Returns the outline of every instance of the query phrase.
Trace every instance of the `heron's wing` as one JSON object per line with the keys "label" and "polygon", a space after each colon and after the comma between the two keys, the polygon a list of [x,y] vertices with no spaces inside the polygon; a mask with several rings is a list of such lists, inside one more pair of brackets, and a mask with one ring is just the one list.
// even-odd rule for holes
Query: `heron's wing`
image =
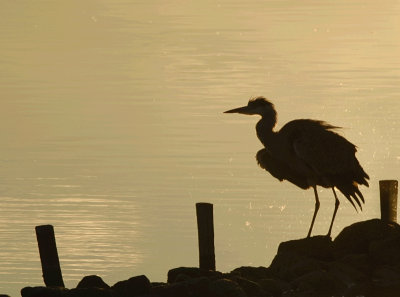
{"label": "heron's wing", "polygon": [[297,173],[284,162],[280,160],[275,158],[265,148],[258,151],[256,157],[259,166],[267,171],[274,177],[280,180],[280,181],[287,180],[301,188],[306,189],[309,187],[307,180],[302,176]]}
{"label": "heron's wing", "polygon": [[344,174],[354,171],[356,147],[343,137],[333,131],[332,131],[335,127],[327,125],[323,122],[311,121],[304,121],[300,127],[300,125],[295,129],[291,135],[291,143],[296,157],[304,161],[305,164],[314,171],[317,176],[329,176],[339,174]]}
{"label": "heron's wing", "polygon": [[362,168],[355,156],[356,151],[356,147],[343,137],[333,131],[335,127],[327,125],[323,122],[305,120],[293,130],[290,139],[296,159],[302,160],[307,167],[312,170],[316,183],[325,186],[334,186],[338,188],[354,206],[353,200],[361,207],[361,202],[364,202],[364,198],[358,188],[357,184],[363,184],[368,186],[368,176]]}

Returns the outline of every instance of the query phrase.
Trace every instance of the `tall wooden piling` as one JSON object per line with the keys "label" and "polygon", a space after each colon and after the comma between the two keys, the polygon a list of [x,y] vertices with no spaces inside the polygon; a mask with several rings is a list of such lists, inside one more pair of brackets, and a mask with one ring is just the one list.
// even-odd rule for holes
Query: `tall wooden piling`
{"label": "tall wooden piling", "polygon": [[199,256],[199,265],[200,269],[211,270],[216,270],[215,259],[214,234],[213,215],[213,205],[209,203],[196,203],[196,209],[198,232]]}
{"label": "tall wooden piling", "polygon": [[44,282],[47,287],[53,286],[60,287],[64,287],[64,284],[61,271],[58,255],[55,238],[54,229],[52,225],[43,225],[35,227],[39,250],[42,268]]}
{"label": "tall wooden piling", "polygon": [[380,196],[381,216],[381,220],[389,222],[397,222],[397,209],[398,187],[398,180],[379,180],[380,192]]}

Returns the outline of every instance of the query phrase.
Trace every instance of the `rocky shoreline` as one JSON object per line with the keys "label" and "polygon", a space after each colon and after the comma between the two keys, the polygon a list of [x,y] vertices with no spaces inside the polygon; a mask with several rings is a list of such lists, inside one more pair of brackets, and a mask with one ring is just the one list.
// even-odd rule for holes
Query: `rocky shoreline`
{"label": "rocky shoreline", "polygon": [[26,287],[21,290],[22,297],[132,297],[270,297],[327,297],[335,296],[362,297],[391,297],[400,296],[400,225],[386,222],[376,219],[356,223],[347,227],[333,240],[324,236],[317,236],[309,238],[282,242],[279,247],[277,254],[269,267],[240,267],[228,273],[202,270],[198,268],[184,267],[171,269],[168,273],[167,283],[153,283],[144,275],[135,276],[127,280],[120,281],[110,287],[98,276],[85,276],[74,289],[61,288],[35,287]]}

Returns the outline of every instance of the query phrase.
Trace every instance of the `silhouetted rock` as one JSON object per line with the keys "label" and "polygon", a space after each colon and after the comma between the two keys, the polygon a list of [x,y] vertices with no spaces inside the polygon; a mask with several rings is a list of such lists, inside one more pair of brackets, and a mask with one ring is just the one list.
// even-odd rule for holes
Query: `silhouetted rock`
{"label": "silhouetted rock", "polygon": [[321,260],[333,260],[333,254],[332,241],[330,237],[324,236],[315,236],[313,237],[289,241],[281,243],[278,248],[278,254],[296,254],[310,257]]}
{"label": "silhouetted rock", "polygon": [[286,282],[276,278],[269,278],[265,279],[262,279],[258,281],[258,283],[262,289],[263,289],[267,296],[281,296],[283,292],[287,291],[291,288],[290,287],[289,283]]}
{"label": "silhouetted rock", "polygon": [[368,254],[352,254],[348,255],[345,255],[340,258],[336,260],[336,262],[341,263],[343,263],[359,271],[366,273],[370,268],[370,264]]}
{"label": "silhouetted rock", "polygon": [[151,288],[150,293],[154,295],[154,296],[167,297],[182,297],[191,296],[191,293],[189,288],[183,283],[175,283],[173,284],[169,284],[159,285]]}
{"label": "silhouetted rock", "polygon": [[297,278],[303,275],[313,271],[323,269],[325,264],[322,262],[305,255],[301,255],[296,253],[288,253],[286,254],[280,254],[276,255],[271,264],[271,269],[276,276],[283,280],[289,281]]}
{"label": "silhouetted rock", "polygon": [[111,287],[112,290],[116,292],[119,297],[128,297],[144,295],[150,292],[151,285],[149,279],[144,275],[139,275],[141,276],[137,276],[130,278],[130,279],[118,282]]}
{"label": "silhouetted rock", "polygon": [[235,282],[231,280],[223,278],[224,279],[219,279],[212,282],[211,282],[209,287],[210,291],[210,297],[247,297],[247,296],[243,289]]}
{"label": "silhouetted rock", "polygon": [[111,287],[103,281],[102,278],[96,275],[89,275],[91,276],[86,276],[78,283],[77,288],[100,288],[107,289]]}
{"label": "silhouetted rock", "polygon": [[374,283],[382,287],[389,286],[390,286],[394,284],[400,283],[400,271],[396,268],[388,266],[380,266],[377,268],[373,270],[372,276]]}
{"label": "silhouetted rock", "polygon": [[373,242],[392,238],[400,235],[400,227],[398,224],[385,222],[378,219],[374,219],[356,223],[344,228],[336,238],[333,243],[334,251],[337,258],[343,255],[354,254],[368,254],[370,245]]}
{"label": "silhouetted rock", "polygon": [[339,281],[347,287],[345,288],[349,288],[353,286],[358,283],[362,283],[368,280],[368,275],[362,270],[358,270],[352,266],[345,263],[335,261],[330,263],[329,264],[326,271],[328,271],[335,279]]}
{"label": "silhouetted rock", "polygon": [[[371,283],[370,288],[378,285],[382,288],[391,286],[395,283],[400,281],[400,273],[396,273],[400,267],[400,227],[396,224],[389,224],[376,219],[354,224],[344,229],[333,242],[327,237],[319,236],[280,243],[278,251],[269,268],[275,277],[290,283],[290,289],[282,292],[282,296],[322,295],[327,294],[333,296],[346,292],[364,292],[361,287],[356,290],[358,284],[362,284],[366,288],[366,283]],[[383,265],[397,266],[389,269]],[[321,288],[318,283],[325,283]]]}
{"label": "silhouetted rock", "polygon": [[379,285],[376,285],[368,292],[367,297],[395,297],[399,296],[400,290],[400,282],[398,282],[393,284],[384,286]]}
{"label": "silhouetted rock", "polygon": [[[69,290],[67,294],[66,293],[66,297],[112,297],[116,296],[112,293],[112,291],[108,289],[92,287],[93,288],[77,288]],[[131,295],[134,296],[136,295]]]}
{"label": "silhouetted rock", "polygon": [[231,273],[231,274],[235,274],[247,279],[255,281],[262,279],[268,278],[273,276],[273,273],[272,273],[270,268],[262,267],[254,267],[245,266],[234,269]]}
{"label": "silhouetted rock", "polygon": [[249,297],[267,296],[266,295],[266,293],[258,283],[254,281],[239,276],[231,275],[230,275],[226,277],[226,278],[235,282],[239,285],[246,294]]}
{"label": "silhouetted rock", "polygon": [[292,280],[313,271],[324,269],[326,268],[326,261],[333,261],[333,250],[331,238],[324,236],[316,236],[314,237],[283,242],[279,245],[278,252],[270,266],[271,271],[280,278],[284,280]]}
{"label": "silhouetted rock", "polygon": [[320,236],[283,242],[279,246],[277,254],[269,267],[239,267],[228,273],[204,270],[192,267],[182,267],[171,269],[168,273],[168,283],[151,283],[144,275],[133,277],[127,280],[118,282],[110,288],[99,276],[87,276],[83,278],[75,289],[36,287],[27,287],[21,290],[22,297],[163,297],[337,297],[354,297],[358,296],[375,297],[391,297],[400,296],[400,226],[396,224],[389,224],[376,219],[357,223],[345,228],[333,242],[329,237]]}
{"label": "silhouetted rock", "polygon": [[370,243],[369,248],[369,254],[370,258],[374,265],[391,265],[400,264],[400,231],[399,234],[395,234],[392,236],[380,240],[376,240]]}
{"label": "silhouetted rock", "polygon": [[163,284],[152,287],[151,292],[153,294],[156,296],[165,297],[176,297],[205,296],[209,296],[210,292],[209,291],[209,286],[210,280],[206,277],[198,277],[192,278],[186,280],[173,283]]}
{"label": "silhouetted rock", "polygon": [[194,267],[177,267],[179,268],[175,268],[168,271],[168,283],[172,283],[180,281],[183,281],[192,278],[202,277],[202,276],[210,278],[217,278],[222,276],[222,273],[221,273],[217,271],[206,270]]}
{"label": "silhouetted rock", "polygon": [[345,284],[338,279],[331,273],[327,271],[323,270],[316,270],[302,276],[298,278],[292,282],[292,288],[296,291],[305,292],[309,292],[321,296],[323,295],[334,296],[342,294],[346,288]]}
{"label": "silhouetted rock", "polygon": [[48,287],[40,286],[38,287],[26,287],[21,290],[21,296],[24,297],[61,297],[65,296],[68,291],[69,290],[61,287]]}

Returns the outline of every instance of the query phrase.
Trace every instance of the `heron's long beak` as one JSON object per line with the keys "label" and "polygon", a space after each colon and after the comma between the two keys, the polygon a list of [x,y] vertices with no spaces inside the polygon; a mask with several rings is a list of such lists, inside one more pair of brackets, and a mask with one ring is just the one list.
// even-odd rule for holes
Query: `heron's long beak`
{"label": "heron's long beak", "polygon": [[250,115],[254,114],[250,111],[248,106],[244,106],[242,107],[241,107],[229,110],[224,112],[225,113],[237,113]]}

